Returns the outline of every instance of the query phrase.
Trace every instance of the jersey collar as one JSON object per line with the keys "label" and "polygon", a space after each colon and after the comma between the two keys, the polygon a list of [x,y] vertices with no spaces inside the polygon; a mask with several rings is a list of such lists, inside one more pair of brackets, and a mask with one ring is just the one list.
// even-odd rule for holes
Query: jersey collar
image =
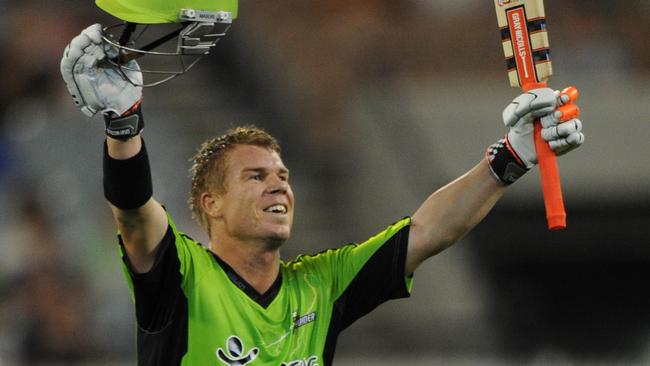
{"label": "jersey collar", "polygon": [[252,300],[261,306],[266,309],[277,296],[281,287],[282,281],[281,271],[279,271],[275,280],[269,289],[265,293],[261,294],[242,277],[229,265],[217,255],[210,251],[210,252],[233,284],[241,290]]}

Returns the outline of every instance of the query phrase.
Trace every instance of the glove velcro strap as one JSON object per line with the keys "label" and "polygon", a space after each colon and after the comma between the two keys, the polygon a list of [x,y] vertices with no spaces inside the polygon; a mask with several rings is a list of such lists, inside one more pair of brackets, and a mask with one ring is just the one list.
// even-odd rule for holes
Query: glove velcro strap
{"label": "glove velcro strap", "polygon": [[104,114],[106,134],[111,137],[122,141],[127,140],[139,134],[144,129],[144,121],[141,108],[141,103],[137,102],[135,105],[121,116],[115,117],[111,114]]}
{"label": "glove velcro strap", "polygon": [[486,152],[486,156],[488,160],[491,171],[498,180],[505,185],[509,185],[513,183],[527,172],[528,170],[521,160],[512,149],[508,141],[506,137],[489,146]]}
{"label": "glove velcro strap", "polygon": [[143,140],[141,149],[135,156],[123,160],[115,159],[109,156],[107,142],[104,143],[103,178],[104,196],[113,205],[121,209],[135,209],[141,207],[152,197],[153,191],[151,174],[149,160],[144,142]]}

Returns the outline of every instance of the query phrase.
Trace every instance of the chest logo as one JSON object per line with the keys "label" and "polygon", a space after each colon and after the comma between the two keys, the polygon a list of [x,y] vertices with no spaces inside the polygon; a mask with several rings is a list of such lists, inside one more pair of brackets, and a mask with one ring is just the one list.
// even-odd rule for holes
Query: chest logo
{"label": "chest logo", "polygon": [[226,342],[226,350],[219,348],[217,349],[216,354],[220,361],[226,365],[231,366],[244,366],[255,360],[259,353],[259,348],[255,347],[253,348],[244,355],[244,347],[243,343],[239,337],[233,335],[228,338]]}
{"label": "chest logo", "polygon": [[316,356],[310,356],[309,358],[302,360],[298,360],[287,362],[282,363],[281,366],[319,366],[318,361],[318,357]]}
{"label": "chest logo", "polygon": [[294,331],[298,328],[315,321],[316,317],[316,312],[312,312],[303,316],[298,316],[296,312],[295,311],[292,315],[292,328]]}

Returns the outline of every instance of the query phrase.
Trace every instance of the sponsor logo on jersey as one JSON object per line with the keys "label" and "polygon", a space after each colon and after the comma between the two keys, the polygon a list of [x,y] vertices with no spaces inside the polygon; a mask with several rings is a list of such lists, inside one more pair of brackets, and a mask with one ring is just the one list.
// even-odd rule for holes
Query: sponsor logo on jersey
{"label": "sponsor logo on jersey", "polygon": [[244,345],[240,338],[232,334],[226,341],[226,350],[219,348],[217,349],[216,354],[219,360],[226,365],[231,366],[244,366],[256,359],[259,353],[259,348],[255,347],[246,353],[244,355]]}
{"label": "sponsor logo on jersey", "polygon": [[307,324],[315,321],[316,317],[316,312],[312,312],[305,315],[299,317],[294,311],[293,316],[293,329],[294,331],[298,328]]}
{"label": "sponsor logo on jersey", "polygon": [[316,356],[311,356],[305,359],[297,360],[282,363],[281,366],[319,366],[318,361],[318,357]]}
{"label": "sponsor logo on jersey", "polygon": [[[241,339],[235,335],[231,335],[226,342],[226,349],[218,348],[216,354],[219,360],[224,364],[228,366],[244,366],[249,364],[255,360],[259,354],[259,347],[254,347],[249,351],[245,353],[244,350],[244,345]],[[282,362],[279,366],[320,366],[318,362],[318,356],[313,355],[306,358]],[[315,313],[311,313],[307,315],[313,315],[312,318],[315,319]]]}

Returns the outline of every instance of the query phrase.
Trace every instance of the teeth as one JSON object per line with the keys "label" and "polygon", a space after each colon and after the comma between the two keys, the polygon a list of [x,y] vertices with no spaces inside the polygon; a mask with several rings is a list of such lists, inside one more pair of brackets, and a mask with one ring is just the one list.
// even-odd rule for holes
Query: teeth
{"label": "teeth", "polygon": [[264,210],[265,212],[282,213],[286,213],[286,209],[287,210],[285,206],[280,204],[279,204],[268,207]]}

